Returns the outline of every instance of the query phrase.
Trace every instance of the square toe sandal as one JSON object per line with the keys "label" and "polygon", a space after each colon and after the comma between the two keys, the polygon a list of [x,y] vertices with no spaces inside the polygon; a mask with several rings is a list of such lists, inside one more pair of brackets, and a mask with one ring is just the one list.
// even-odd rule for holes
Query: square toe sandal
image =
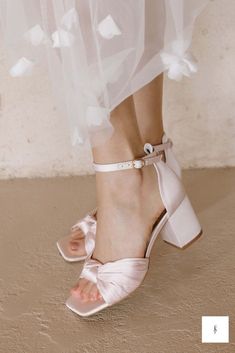
{"label": "square toe sandal", "polygon": [[84,236],[85,244],[86,255],[82,256],[79,256],[73,253],[70,249],[70,242],[72,238],[70,234],[58,240],[56,244],[60,254],[61,254],[64,259],[68,262],[76,262],[81,261],[86,259],[88,253],[88,256],[91,252],[92,253],[95,245],[96,223],[96,219],[95,217],[97,210],[95,209],[89,213],[75,224],[71,227],[71,232],[73,232],[79,229],[81,230]]}
{"label": "square toe sandal", "polygon": [[[71,232],[78,229],[82,229],[85,239],[85,246],[87,255],[83,256],[78,256],[69,250],[69,246],[71,239],[71,235],[68,235],[60,239],[57,243],[57,247],[60,253],[65,260],[69,262],[76,262],[84,260],[93,252],[95,242],[92,240],[95,239],[95,229],[96,217],[95,219],[97,209],[95,209],[87,214],[83,219],[79,220],[76,224],[71,227]],[[178,177],[181,178],[181,169],[172,149],[173,144],[171,140],[164,134],[162,138],[162,143],[157,145],[145,144],[144,148],[146,153],[150,153],[155,152],[160,155],[161,153],[164,157],[166,163]],[[89,240],[85,238],[89,232]],[[91,247],[93,243],[93,248]],[[90,234],[93,233],[93,236]]]}
{"label": "square toe sandal", "polygon": [[150,238],[143,258],[123,258],[116,261],[108,262],[104,264],[92,258],[92,254],[86,258],[80,278],[84,278],[95,283],[103,300],[85,302],[75,293],[70,296],[66,302],[66,306],[74,312],[81,316],[89,316],[98,312],[121,301],[128,296],[141,285],[148,271],[150,255],[154,243],[159,233],[166,242],[180,248],[185,247],[201,235],[201,227],[184,188],[181,180],[177,174],[173,171],[154,148],[151,144],[145,144],[144,150],[147,155],[139,159],[110,164],[102,164],[92,163],[96,172],[111,172],[135,168],[142,168],[153,164],[156,174],[156,183],[153,188],[158,184],[160,193],[165,209],[161,216],[154,224]]}

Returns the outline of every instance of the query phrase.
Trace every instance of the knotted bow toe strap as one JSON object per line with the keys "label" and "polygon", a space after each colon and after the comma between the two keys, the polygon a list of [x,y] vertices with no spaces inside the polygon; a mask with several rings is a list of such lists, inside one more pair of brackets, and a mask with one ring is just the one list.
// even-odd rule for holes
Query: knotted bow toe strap
{"label": "knotted bow toe strap", "polygon": [[94,302],[91,301],[85,302],[79,297],[75,295],[71,295],[66,302],[66,306],[78,315],[86,317],[96,313],[120,301],[132,293],[142,282],[147,272],[149,264],[149,258],[127,258],[103,264],[94,259],[90,259],[86,260],[80,278],[84,278],[96,284],[98,290],[102,297],[102,299],[97,300]]}
{"label": "knotted bow toe strap", "polygon": [[96,260],[90,259],[85,262],[80,278],[84,278],[96,284],[98,289],[104,300],[109,306],[116,303],[123,299],[135,290],[140,284],[143,280],[147,272],[149,264],[149,258],[125,258],[119,260],[102,264]]}
{"label": "knotted bow toe strap", "polygon": [[60,239],[57,243],[57,247],[60,253],[65,260],[69,262],[73,262],[80,261],[86,259],[88,255],[89,255],[93,252],[95,244],[96,225],[96,221],[95,217],[96,209],[91,212],[91,213],[87,214],[84,218],[80,220],[75,224],[71,227],[71,231],[73,232],[79,229],[81,230],[84,236],[86,255],[82,256],[79,256],[73,253],[70,249],[70,244],[72,239],[71,235],[68,235]]}
{"label": "knotted bow toe strap", "polygon": [[71,227],[71,230],[74,231],[80,229],[81,229],[85,236],[90,230],[91,230],[95,228],[96,224],[96,220],[93,214],[91,213],[89,214],[87,214],[83,219],[79,220],[78,221],[78,222]]}
{"label": "knotted bow toe strap", "polygon": [[85,238],[85,246],[86,254],[86,259],[89,259],[91,256],[95,247],[95,243],[96,229],[96,224],[97,226],[96,220],[91,226],[86,233]]}

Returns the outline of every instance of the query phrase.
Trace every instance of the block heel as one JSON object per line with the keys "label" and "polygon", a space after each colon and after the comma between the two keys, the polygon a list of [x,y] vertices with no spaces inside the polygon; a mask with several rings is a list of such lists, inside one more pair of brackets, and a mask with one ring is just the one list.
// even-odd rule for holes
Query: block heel
{"label": "block heel", "polygon": [[179,248],[183,249],[187,247],[193,242],[199,238],[202,234],[202,230],[197,217],[194,211],[190,201],[186,195],[185,197],[174,213],[171,215],[161,231],[161,236],[164,241],[169,244]]}

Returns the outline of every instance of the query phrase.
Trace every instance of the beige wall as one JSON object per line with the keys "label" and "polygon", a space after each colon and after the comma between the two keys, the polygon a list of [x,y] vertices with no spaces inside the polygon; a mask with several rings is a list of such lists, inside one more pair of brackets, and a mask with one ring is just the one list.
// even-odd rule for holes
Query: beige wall
{"label": "beige wall", "polygon": [[[235,29],[234,15],[235,11],[235,2],[230,0],[212,0],[197,21],[194,33],[192,49],[200,64],[198,73],[191,79],[185,79],[179,83],[166,79],[165,86],[164,121],[166,130],[175,142],[175,151],[183,167],[206,167],[235,166]],[[17,177],[49,176],[73,174],[83,174],[91,171],[91,157],[88,145],[78,152],[71,147],[65,123],[61,117],[56,114],[50,92],[50,87],[46,75],[42,72],[38,72],[33,78],[13,79],[9,77],[4,66],[3,50],[0,50],[0,82],[1,104],[0,131],[0,178]]]}

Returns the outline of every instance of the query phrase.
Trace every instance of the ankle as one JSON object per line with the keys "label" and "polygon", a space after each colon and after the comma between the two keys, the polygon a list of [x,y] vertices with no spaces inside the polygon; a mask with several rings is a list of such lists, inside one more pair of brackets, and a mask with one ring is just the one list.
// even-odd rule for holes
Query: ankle
{"label": "ankle", "polygon": [[129,205],[133,209],[135,208],[140,209],[142,208],[146,199],[146,194],[149,195],[149,203],[151,206],[151,201],[154,200],[159,199],[159,192],[158,188],[156,184],[156,174],[153,166],[149,166],[141,169],[133,169],[107,173],[96,173],[97,193],[97,200],[99,205],[103,204],[104,205],[108,202],[112,204],[121,205],[124,207]]}
{"label": "ankle", "polygon": [[104,198],[106,195],[110,197],[114,197],[115,199],[124,197],[127,198],[128,195],[132,195],[137,193],[142,188],[144,175],[143,169],[130,169],[128,170],[121,170],[117,172],[101,173],[97,173],[96,176],[97,189],[98,197]]}
{"label": "ankle", "polygon": [[104,164],[117,163],[143,157],[144,153],[144,151],[142,143],[137,145],[138,146],[131,146],[128,144],[124,144],[120,143],[122,144],[116,144],[115,148],[112,147],[114,146],[108,146],[110,147],[106,149],[101,152],[96,149],[93,150],[94,162],[100,164]]}

